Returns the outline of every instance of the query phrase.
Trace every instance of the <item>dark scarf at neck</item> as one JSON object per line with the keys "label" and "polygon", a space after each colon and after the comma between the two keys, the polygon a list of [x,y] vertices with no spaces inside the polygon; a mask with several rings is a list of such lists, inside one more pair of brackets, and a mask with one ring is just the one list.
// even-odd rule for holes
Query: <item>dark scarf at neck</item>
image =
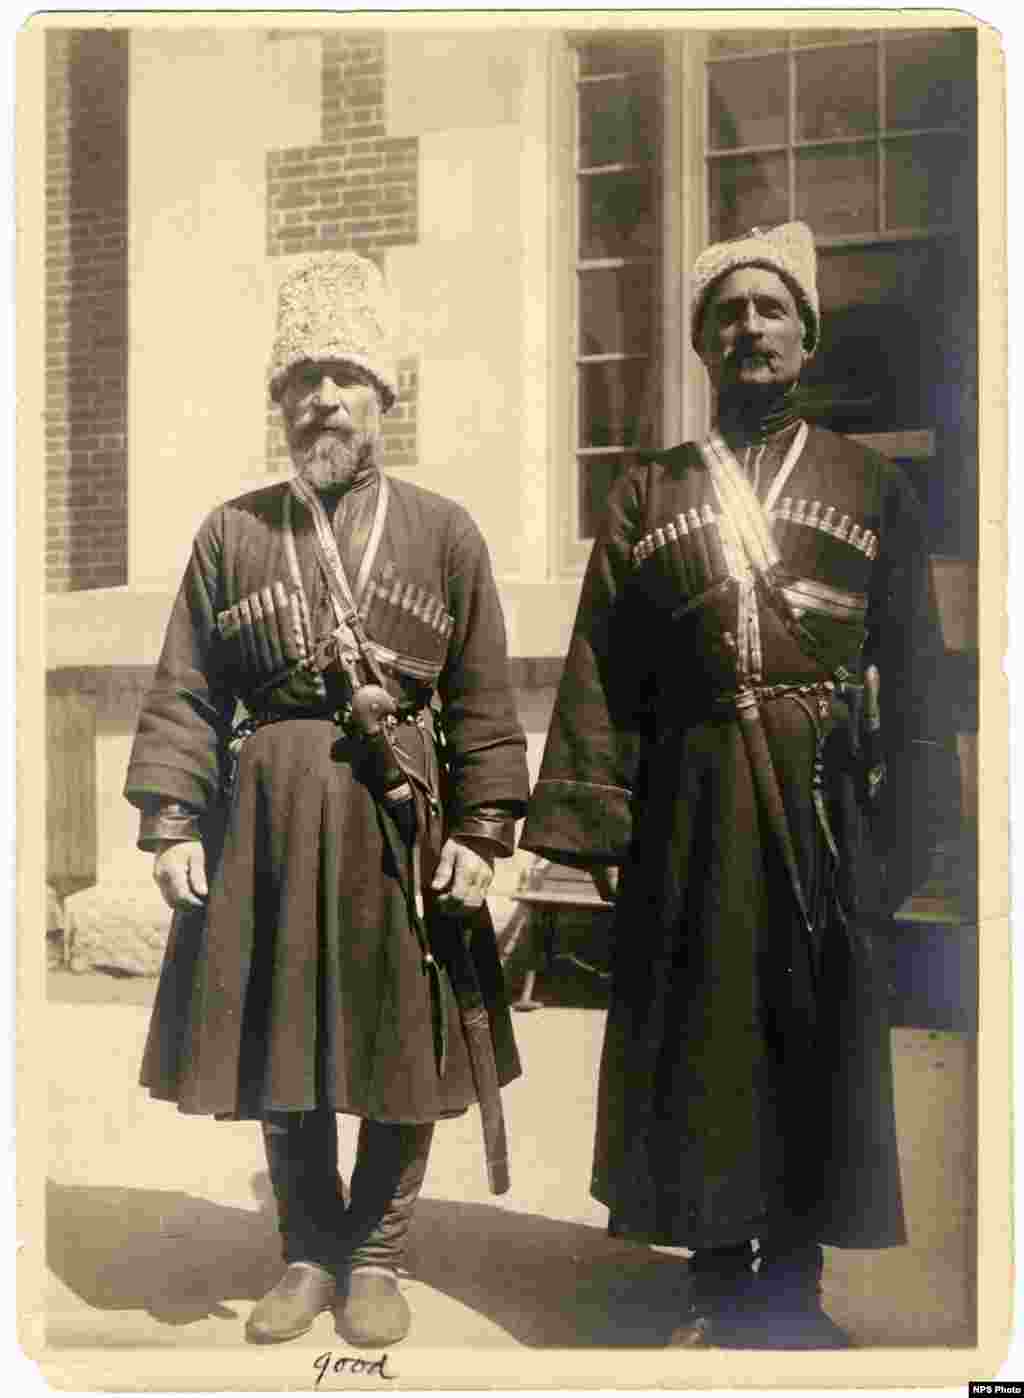
{"label": "dark scarf at neck", "polygon": [[334,519],[341,505],[347,506],[351,499],[362,494],[379,481],[380,469],[376,461],[360,466],[352,477],[342,485],[316,491],[329,519]]}
{"label": "dark scarf at neck", "polygon": [[777,395],[734,394],[720,401],[717,425],[719,430],[732,447],[762,444],[793,427],[802,418],[803,406],[798,384]]}
{"label": "dark scarf at neck", "polygon": [[719,404],[718,429],[736,455],[755,493],[761,495],[769,488],[789,448],[802,415],[798,386],[794,385],[789,390],[775,396],[735,395]]}

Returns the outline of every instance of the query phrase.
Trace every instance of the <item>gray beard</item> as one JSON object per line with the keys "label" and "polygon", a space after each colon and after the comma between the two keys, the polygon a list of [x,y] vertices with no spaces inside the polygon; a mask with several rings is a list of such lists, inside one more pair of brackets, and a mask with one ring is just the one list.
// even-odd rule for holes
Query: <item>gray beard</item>
{"label": "gray beard", "polygon": [[359,476],[375,466],[379,457],[380,439],[378,434],[343,437],[333,432],[323,432],[310,444],[299,450],[291,449],[292,461],[297,475],[317,491],[342,491],[351,485]]}

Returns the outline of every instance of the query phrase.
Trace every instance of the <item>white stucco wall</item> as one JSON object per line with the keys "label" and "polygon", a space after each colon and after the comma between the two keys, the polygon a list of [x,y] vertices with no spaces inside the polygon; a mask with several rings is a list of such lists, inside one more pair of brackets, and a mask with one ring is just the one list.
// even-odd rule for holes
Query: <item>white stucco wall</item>
{"label": "white stucco wall", "polygon": [[420,240],[413,246],[391,250],[388,270],[399,311],[400,344],[404,352],[418,356],[420,363],[417,482],[464,501],[490,540],[499,572],[517,572],[521,530],[519,377],[521,372],[522,314],[518,248],[518,184],[509,192],[507,172],[518,160],[518,133],[514,126],[455,130],[420,137]]}
{"label": "white stucco wall", "polygon": [[133,34],[130,139],[130,372],[129,401],[130,583],[162,583],[180,575],[194,529],[204,512],[264,471],[265,369],[273,326],[272,273],[265,255],[265,161],[268,148],[317,143],[320,131],[320,44],[316,38],[269,40],[264,30],[144,30]]}
{"label": "white stucco wall", "polygon": [[388,126],[390,135],[420,139],[420,226],[418,243],[390,251],[388,269],[399,311],[399,342],[403,351],[420,357],[419,464],[414,478],[467,504],[488,539],[499,577],[520,578],[529,547],[522,490],[524,433],[522,392],[524,349],[523,214],[519,172],[523,146],[523,96],[527,65],[537,39],[518,33],[445,34],[402,32],[389,36]]}
{"label": "white stucco wall", "polygon": [[411,28],[404,25],[388,34],[388,125],[391,136],[417,136],[470,126],[489,127],[516,124],[520,117],[528,59],[536,34],[496,27],[479,30],[442,31]]}

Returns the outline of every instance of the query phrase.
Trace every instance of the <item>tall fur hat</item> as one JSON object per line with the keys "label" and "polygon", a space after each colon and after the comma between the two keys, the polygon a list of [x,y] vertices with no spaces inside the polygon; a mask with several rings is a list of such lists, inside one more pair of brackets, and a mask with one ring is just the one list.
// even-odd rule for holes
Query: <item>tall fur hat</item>
{"label": "tall fur hat", "polygon": [[820,333],[820,310],[816,276],[817,261],[813,235],[806,223],[794,221],[768,229],[754,228],[740,238],[711,245],[698,256],[694,269],[691,308],[691,342],[699,353],[702,323],[708,297],[716,283],[733,271],[743,267],[764,267],[777,273],[788,285],[793,293],[807,330],[807,349],[812,352],[816,348]]}
{"label": "tall fur hat", "polygon": [[391,352],[386,291],[377,265],[355,253],[347,251],[313,255],[303,260],[286,277],[279,290],[276,338],[268,377],[272,400],[279,400],[289,369],[305,360],[341,360],[368,373],[381,395],[384,411],[391,407],[398,395],[397,377]]}

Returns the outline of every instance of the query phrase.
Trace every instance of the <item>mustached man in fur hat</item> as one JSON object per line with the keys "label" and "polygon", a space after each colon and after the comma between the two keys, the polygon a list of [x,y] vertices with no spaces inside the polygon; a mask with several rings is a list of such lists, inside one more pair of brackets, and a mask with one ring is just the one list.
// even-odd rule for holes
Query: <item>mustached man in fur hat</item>
{"label": "mustached man in fur hat", "polygon": [[[256,1342],[284,1341],[306,1332],[320,1312],[334,1306],[339,1333],[352,1345],[391,1346],[409,1331],[410,1312],[397,1280],[413,1209],[423,1184],[435,1122],[479,1102],[501,1118],[498,1089],[520,1073],[485,896],[496,858],[510,855],[527,794],[525,744],[509,686],[504,623],[484,540],[463,507],[382,471],[381,419],[397,397],[377,268],[354,253],[322,255],[300,264],[282,285],[269,391],[281,410],[295,476],[228,502],[209,515],[196,536],[131,752],[125,795],[141,812],[140,848],[155,854],[154,877],[175,914],[142,1065],[141,1084],[183,1112],[260,1123],[283,1243],[284,1274],[248,1318],[247,1337]],[[337,1113],[360,1118],[355,1170],[347,1191],[338,1173]]]}
{"label": "mustached man in fur hat", "polygon": [[937,735],[925,703],[941,648],[919,510],[902,472],[882,457],[803,419],[799,379],[820,338],[815,246],[807,225],[793,223],[707,248],[692,279],[691,336],[715,392],[715,427],[704,442],[683,444],[625,472],[611,491],[604,528],[593,550],[523,846],[553,860],[591,868],[600,887],[618,890],[613,990],[601,1069],[592,1193],[610,1209],[610,1231],[692,1250],[690,1303],[674,1339],[680,1345],[834,1346],[846,1338],[819,1307],[824,1244],[865,1249],[904,1243],[883,969],[873,955],[871,930],[892,913],[921,874],[920,852],[898,844],[913,829],[903,768],[912,740]]}

